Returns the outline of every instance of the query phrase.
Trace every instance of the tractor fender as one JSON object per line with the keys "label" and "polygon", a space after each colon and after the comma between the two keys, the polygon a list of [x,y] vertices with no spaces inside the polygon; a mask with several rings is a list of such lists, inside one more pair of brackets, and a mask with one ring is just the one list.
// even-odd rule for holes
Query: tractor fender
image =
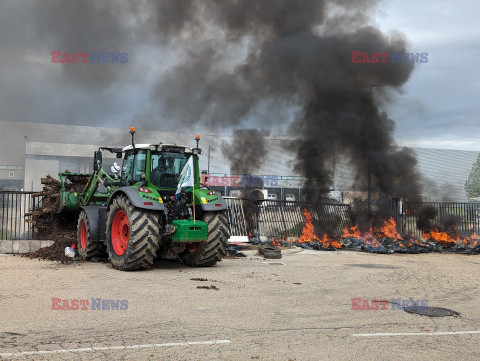
{"label": "tractor fender", "polygon": [[90,239],[93,241],[100,241],[105,242],[106,238],[106,227],[107,211],[107,207],[91,205],[80,207],[86,213],[88,221],[90,228]]}
{"label": "tractor fender", "polygon": [[215,211],[219,211],[227,209],[227,205],[226,202],[223,197],[219,194],[217,194],[219,200],[214,203],[201,204],[202,208],[202,210],[206,212]]}
{"label": "tractor fender", "polygon": [[[128,198],[132,205],[138,208],[140,208],[155,211],[164,211],[166,206],[162,203],[156,202],[152,200],[148,199],[143,199],[133,187],[127,187],[123,187],[119,188],[114,192],[110,198],[109,207],[115,197],[121,194],[125,194]],[[149,203],[151,204],[144,204]]]}

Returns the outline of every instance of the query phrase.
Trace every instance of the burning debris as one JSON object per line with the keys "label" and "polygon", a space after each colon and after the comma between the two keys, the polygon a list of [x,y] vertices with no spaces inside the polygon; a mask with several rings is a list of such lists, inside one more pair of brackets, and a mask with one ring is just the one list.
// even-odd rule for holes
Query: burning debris
{"label": "burning debris", "polygon": [[308,248],[328,250],[333,250],[342,248],[342,245],[337,241],[331,238],[325,233],[320,237],[317,236],[315,232],[315,227],[313,222],[313,218],[310,212],[307,209],[303,209],[303,214],[305,218],[305,223],[303,227],[301,236],[297,241],[293,241],[287,242],[291,245],[294,245],[302,247],[308,244]]}
{"label": "burning debris", "polygon": [[460,216],[456,215],[449,215],[438,217],[438,210],[431,205],[425,205],[418,212],[416,225],[418,229],[423,230],[423,238],[431,239],[443,244],[446,246],[450,246],[463,241],[466,244],[470,244],[472,240],[478,238],[474,232],[470,237],[461,237],[457,229],[458,226],[462,221]]}
{"label": "burning debris", "polygon": [[318,236],[315,229],[315,224],[311,213],[305,208],[303,212],[305,219],[305,223],[303,227],[301,236],[295,241],[285,241],[285,237],[280,240],[271,239],[270,244],[277,246],[288,246],[293,245],[309,249],[324,250],[348,249],[353,250],[387,254],[392,253],[417,253],[440,252],[450,252],[472,254],[480,254],[480,238],[474,233],[469,236],[462,236],[455,230],[454,234],[443,232],[437,229],[431,230],[427,233],[423,233],[422,238],[404,237],[398,232],[396,220],[391,217],[381,222],[377,220],[375,226],[371,225],[367,228],[363,229],[358,225],[345,228],[340,236],[336,237],[323,233],[322,236]]}

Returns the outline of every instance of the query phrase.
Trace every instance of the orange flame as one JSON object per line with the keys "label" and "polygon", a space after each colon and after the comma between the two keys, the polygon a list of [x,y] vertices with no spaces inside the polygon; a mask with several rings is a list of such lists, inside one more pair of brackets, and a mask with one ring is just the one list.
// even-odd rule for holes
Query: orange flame
{"label": "orange flame", "polygon": [[466,245],[474,247],[479,244],[479,239],[478,235],[474,232],[470,236],[461,238],[457,233],[456,229],[454,227],[454,233],[455,234],[451,235],[445,232],[439,232],[438,229],[432,230],[422,234],[423,238],[430,239],[435,241],[445,246],[462,245]]}
{"label": "orange flame", "polygon": [[396,228],[396,223],[395,221],[391,216],[388,221],[386,221],[384,225],[380,229],[380,233],[384,235],[385,237],[394,239],[395,242],[401,240],[403,240],[402,236],[399,234]]}
{"label": "orange flame", "polygon": [[[420,239],[412,239],[407,243],[405,239],[398,233],[395,220],[392,218],[388,218],[381,227],[373,228],[371,227],[365,231],[361,231],[357,225],[349,228],[344,228],[342,237],[352,237],[363,240],[365,243],[375,247],[382,246],[378,238],[390,238],[401,247],[409,247],[415,244],[424,244]],[[445,246],[462,245],[466,245],[474,247],[479,244],[480,240],[475,232],[471,236],[462,238],[454,231],[455,235],[450,235],[445,232],[441,232],[436,229],[422,234],[424,239],[429,239],[439,243]]]}
{"label": "orange flame", "polygon": [[463,240],[464,244],[467,245],[467,244],[472,246],[474,247],[478,245],[479,245],[479,239],[478,235],[474,232],[471,236]]}
{"label": "orange flame", "polygon": [[451,236],[444,232],[440,232],[436,229],[427,233],[423,233],[422,237],[426,239],[430,239],[447,246],[451,246],[455,244],[456,242],[460,240],[460,238],[458,235],[454,237]]}
{"label": "orange flame", "polygon": [[274,246],[282,246],[282,244],[285,240],[285,236],[283,236],[281,240],[277,241],[278,240],[274,240],[276,239],[272,237],[271,240],[271,244]]}
{"label": "orange flame", "polygon": [[382,226],[375,229],[371,227],[365,231],[362,232],[357,225],[349,228],[344,228],[342,237],[352,237],[363,240],[367,244],[374,247],[379,247],[382,245],[377,238],[392,238],[395,242],[404,241],[402,237],[398,232],[396,228],[396,221],[391,217],[387,220],[386,220]]}
{"label": "orange flame", "polygon": [[338,249],[342,248],[341,244],[335,240],[330,238],[326,233],[321,239],[316,235],[313,222],[313,218],[310,212],[306,209],[304,209],[303,214],[305,218],[305,223],[303,228],[302,233],[298,241],[300,243],[309,243],[315,241],[321,244],[322,248],[328,248],[332,247]]}
{"label": "orange flame", "polygon": [[362,238],[362,236],[361,232],[358,227],[358,226],[355,225],[355,226],[349,228],[345,228],[343,231],[343,235],[342,236],[343,238],[350,237],[358,238]]}
{"label": "orange flame", "polygon": [[[361,230],[358,225],[345,228],[340,238],[356,238],[373,248],[377,248],[382,246],[382,239],[387,238],[393,241],[400,247],[410,247],[415,244],[425,246],[425,239],[430,239],[444,246],[463,245],[471,247],[477,247],[480,243],[480,237],[475,233],[468,237],[460,236],[455,229],[451,233],[441,232],[436,229],[423,233],[423,240],[409,237],[405,239],[401,236],[397,229],[397,224],[394,218],[391,217],[383,221],[381,225],[371,226],[365,230]],[[338,249],[342,248],[342,244],[336,240],[331,238],[326,234],[320,237],[315,233],[315,228],[312,215],[307,209],[303,209],[303,213],[305,220],[301,235],[297,242],[300,243],[312,243],[317,242],[323,248],[333,248]],[[285,240],[284,236],[280,242],[272,238],[272,245],[281,245]],[[292,244],[296,242],[292,239],[288,242]]]}

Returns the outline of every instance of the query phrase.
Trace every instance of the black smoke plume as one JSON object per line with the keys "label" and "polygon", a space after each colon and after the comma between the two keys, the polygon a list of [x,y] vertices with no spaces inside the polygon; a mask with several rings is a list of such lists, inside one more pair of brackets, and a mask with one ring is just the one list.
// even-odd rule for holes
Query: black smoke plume
{"label": "black smoke plume", "polygon": [[251,174],[257,172],[262,166],[267,155],[267,146],[265,138],[269,133],[268,131],[255,129],[238,129],[233,132],[233,136],[231,142],[224,142],[222,145],[222,150],[223,154],[228,160],[230,164],[230,172],[233,174]]}
{"label": "black smoke plume", "polygon": [[[394,122],[378,106],[389,99],[411,77],[414,64],[387,63],[355,64],[351,62],[351,51],[390,53],[394,51],[407,52],[407,42],[400,33],[385,34],[371,24],[369,15],[374,13],[377,1],[266,0],[142,1],[124,1],[115,2],[81,1],[35,2],[36,15],[32,19],[38,26],[29,36],[48,40],[52,50],[82,51],[128,49],[130,62],[124,67],[98,67],[61,66],[71,81],[70,86],[86,88],[104,93],[118,82],[132,82],[145,73],[151,74],[151,83],[135,85],[152,88],[151,109],[139,110],[138,119],[153,128],[168,127],[172,130],[202,125],[218,132],[239,128],[267,128],[276,133],[289,128],[288,134],[295,139],[291,149],[297,156],[295,170],[307,178],[305,195],[310,196],[312,190],[327,191],[332,183],[332,154],[347,156],[356,171],[356,182],[364,187],[370,175],[373,190],[389,197],[405,197],[419,192],[418,176],[415,169],[416,161],[409,149],[396,147],[393,140]],[[133,66],[136,57],[144,48],[164,49],[175,55],[168,70],[157,74],[154,70]],[[246,164],[227,151],[235,168]],[[256,154],[259,160],[263,159],[262,149],[258,147]],[[104,110],[100,104],[97,108],[84,106],[80,109]],[[250,141],[246,136],[237,145]],[[153,57],[151,63],[160,60]]]}
{"label": "black smoke plume", "polygon": [[[222,151],[224,155],[228,160],[230,164],[230,170],[231,174],[241,175],[242,181],[241,185],[243,188],[241,198],[245,198],[251,201],[246,208],[247,223],[252,223],[249,214],[257,211],[253,211],[254,206],[259,204],[258,202],[264,199],[264,195],[259,189],[263,189],[263,179],[252,175],[259,171],[268,153],[265,137],[270,133],[266,130],[252,129],[238,129],[235,130],[231,141],[222,143]],[[255,232],[248,232],[253,234]]]}
{"label": "black smoke plume", "polygon": [[436,218],[438,214],[438,210],[433,206],[429,205],[425,205],[427,206],[424,206],[420,209],[419,210],[416,215],[417,219],[416,224],[418,229],[422,230],[424,232],[428,232],[435,229],[435,226],[433,222],[435,218]]}
{"label": "black smoke plume", "polygon": [[416,222],[417,228],[421,230],[425,233],[432,231],[446,232],[448,234],[454,236],[458,235],[458,227],[462,221],[462,217],[457,215],[445,214],[444,213],[439,217],[439,210],[432,205],[426,205],[419,209],[416,214],[417,220]]}
{"label": "black smoke plume", "polygon": [[[266,101],[282,109],[297,108],[296,118],[289,128],[296,139],[291,149],[297,154],[296,171],[306,176],[305,193],[308,197],[311,189],[328,190],[332,180],[331,158],[336,151],[350,158],[357,175],[357,182],[365,185],[367,177],[371,176],[372,190],[387,196],[404,197],[418,193],[420,188],[415,168],[416,161],[410,149],[396,147],[393,140],[394,122],[376,104],[386,99],[387,90],[399,89],[409,78],[414,64],[352,64],[351,51],[358,50],[369,53],[379,52],[407,51],[406,42],[400,34],[385,35],[368,23],[368,14],[375,2],[298,0],[244,1],[213,1],[185,3],[180,13],[189,15],[168,19],[174,23],[177,34],[183,34],[193,27],[201,34],[219,29],[225,41],[209,39],[191,46],[186,60],[157,85],[159,99],[166,98],[164,110],[168,116],[178,116],[179,108],[184,122],[196,122],[200,113],[205,123],[211,126],[237,126],[256,113]],[[244,59],[230,69],[227,65],[229,45],[242,43],[248,48]],[[187,108],[178,105],[186,97],[192,99]],[[162,13],[161,1],[156,10]],[[206,14],[210,16],[211,22],[207,21]],[[277,119],[271,119],[271,126]]]}

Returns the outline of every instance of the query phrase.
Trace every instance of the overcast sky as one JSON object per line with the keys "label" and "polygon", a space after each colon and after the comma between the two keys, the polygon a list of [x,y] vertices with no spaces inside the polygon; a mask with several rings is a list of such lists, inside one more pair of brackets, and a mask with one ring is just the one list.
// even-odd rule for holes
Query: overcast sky
{"label": "overcast sky", "polygon": [[382,30],[397,29],[406,35],[412,52],[429,52],[428,63],[418,64],[408,82],[404,87],[405,93],[397,98],[394,104],[388,107],[389,113],[396,122],[396,138],[400,143],[413,146],[473,150],[480,151],[480,73],[477,61],[480,57],[480,23],[478,17],[480,10],[480,1],[473,0],[454,1],[442,0],[414,1],[384,1],[379,9],[377,20]]}
{"label": "overcast sky", "polygon": [[[182,53],[182,44],[164,42],[160,45],[150,39],[149,34],[133,33],[129,25],[132,19],[124,16],[121,11],[108,11],[94,18],[88,9],[70,7],[68,11],[50,1],[1,0],[0,8],[0,120],[17,121],[127,127],[133,123],[146,127],[159,126],[151,120],[156,118],[155,79],[169,74],[169,70],[188,54]],[[417,64],[410,79],[403,88],[403,93],[393,95],[393,103],[382,105],[396,123],[395,136],[399,144],[410,146],[474,150],[480,151],[480,124],[479,120],[480,76],[477,63],[480,58],[479,1],[390,0],[378,3],[377,11],[371,14],[371,21],[386,33],[396,29],[405,35],[411,52],[428,52],[428,63]],[[51,50],[74,51],[111,51],[128,52],[128,64],[51,64]],[[160,124],[163,131],[178,131],[177,123],[165,120]],[[244,56],[244,48],[238,44],[230,49],[233,58]],[[270,111],[276,117],[290,117],[293,112],[277,113]],[[79,35],[78,27],[86,30]],[[375,88],[373,96],[382,90]],[[144,44],[139,44],[138,39],[146,40]],[[268,107],[263,113],[268,117]]]}

